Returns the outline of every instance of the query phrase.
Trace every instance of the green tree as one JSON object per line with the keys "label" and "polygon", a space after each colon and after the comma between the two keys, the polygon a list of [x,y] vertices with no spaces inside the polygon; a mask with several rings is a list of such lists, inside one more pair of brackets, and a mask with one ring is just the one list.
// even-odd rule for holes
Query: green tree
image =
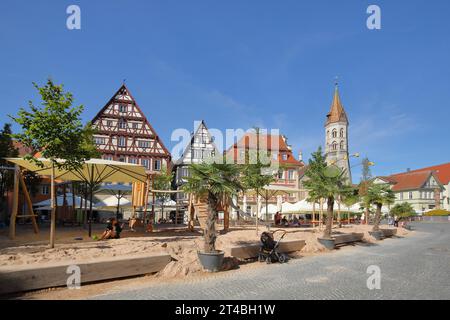
{"label": "green tree", "polygon": [[[13,120],[21,126],[23,132],[11,136],[16,139],[34,151],[39,151],[43,157],[49,159],[52,165],[52,183],[51,187],[52,197],[54,200],[56,195],[55,189],[54,178],[55,168],[61,168],[69,170],[74,170],[81,167],[85,161],[91,158],[92,154],[92,150],[86,146],[86,137],[90,135],[82,124],[81,117],[84,108],[81,104],[80,106],[72,107],[73,101],[73,95],[69,92],[64,92],[63,86],[54,84],[50,78],[45,85],[40,87],[35,83],[33,83],[41,98],[41,106],[37,106],[30,100],[29,105],[30,112],[21,107],[16,117],[10,116]],[[50,246],[54,248],[56,217],[55,206],[52,206]],[[43,163],[28,153],[24,158],[37,164],[42,167]],[[57,160],[64,159],[63,163]]]}
{"label": "green tree", "polygon": [[372,163],[366,156],[362,161],[362,169],[361,178],[361,182],[365,182],[371,180],[372,178],[371,170],[370,167],[372,164]]}
{"label": "green tree", "polygon": [[0,133],[0,167],[5,167],[0,169],[0,221],[5,220],[5,216],[7,209],[6,207],[7,201],[5,201],[5,194],[13,188],[14,171],[6,169],[6,167],[11,166],[3,159],[9,157],[18,157],[18,151],[15,147],[11,136],[12,132],[11,128],[11,124],[6,123]]}
{"label": "green tree", "polygon": [[417,215],[411,204],[407,203],[408,202],[404,202],[402,203],[398,203],[393,206],[390,211],[390,214],[399,218],[406,218]]}
{"label": "green tree", "polygon": [[395,196],[393,192],[390,188],[388,184],[379,184],[371,183],[368,188],[368,190],[364,198],[364,203],[372,204],[376,204],[375,222],[374,220],[373,231],[379,231],[379,225],[381,218],[381,211],[383,205],[388,205],[393,204],[395,200]]}
{"label": "green tree", "polygon": [[342,198],[342,202],[347,208],[348,213],[347,214],[348,221],[350,224],[350,209],[354,204],[358,203],[360,199],[358,193],[356,189],[355,188],[354,192],[349,194]]}
{"label": "green tree", "polygon": [[189,167],[190,176],[187,177],[187,181],[183,186],[184,191],[193,194],[200,199],[207,199],[208,207],[208,216],[204,233],[205,237],[205,252],[216,252],[215,246],[216,236],[215,223],[217,219],[218,213],[217,209],[219,204],[225,199],[229,199],[243,189],[239,179],[241,171],[237,165],[233,164],[212,163],[210,164],[204,163],[202,164],[191,164]]}
{"label": "green tree", "polygon": [[305,188],[309,191],[310,197],[327,200],[327,207],[326,226],[323,237],[329,239],[331,238],[332,227],[334,212],[334,206],[335,200],[339,197],[345,198],[347,196],[354,193],[354,188],[347,184],[347,180],[345,176],[345,171],[341,170],[336,170],[337,167],[330,169],[327,165],[324,155],[320,146],[317,151],[312,154],[312,159],[310,159],[308,167],[305,174],[308,178],[304,183]]}
{"label": "green tree", "polygon": [[[153,187],[154,190],[171,190],[171,186],[174,176],[174,172],[170,171],[165,165],[161,170],[160,173],[154,176]],[[168,200],[170,199],[171,193],[159,192],[155,194],[155,198],[160,202],[161,208],[161,212],[163,215],[164,211],[164,203]]]}

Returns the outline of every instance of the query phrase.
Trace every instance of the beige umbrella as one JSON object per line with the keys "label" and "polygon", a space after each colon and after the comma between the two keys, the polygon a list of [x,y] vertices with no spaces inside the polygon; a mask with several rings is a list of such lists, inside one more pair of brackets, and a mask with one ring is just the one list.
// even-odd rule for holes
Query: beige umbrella
{"label": "beige umbrella", "polygon": [[[50,159],[41,158],[37,159],[42,163],[42,167],[31,161],[21,158],[6,158],[6,160],[17,165],[40,175],[52,176],[52,180],[77,181],[84,181],[90,188],[90,202],[89,225],[89,236],[91,236],[92,230],[91,224],[92,216],[92,204],[94,187],[100,183],[105,182],[129,183],[136,182],[147,182],[147,175],[143,166],[135,164],[99,159],[92,159],[85,161],[80,168],[72,170],[67,170],[53,166]],[[64,163],[64,160],[56,160],[61,163]],[[54,203],[52,203],[52,208],[54,207]]]}

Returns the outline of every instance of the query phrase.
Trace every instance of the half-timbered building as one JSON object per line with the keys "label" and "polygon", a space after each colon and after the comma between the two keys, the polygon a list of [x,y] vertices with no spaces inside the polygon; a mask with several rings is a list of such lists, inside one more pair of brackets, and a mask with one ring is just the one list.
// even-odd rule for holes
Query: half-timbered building
{"label": "half-timbered building", "polygon": [[149,174],[159,172],[163,166],[171,168],[171,155],[151,125],[127,87],[124,83],[120,88],[99,112],[92,121],[93,126],[96,130],[94,137],[95,144],[105,160],[112,160],[143,165]]}

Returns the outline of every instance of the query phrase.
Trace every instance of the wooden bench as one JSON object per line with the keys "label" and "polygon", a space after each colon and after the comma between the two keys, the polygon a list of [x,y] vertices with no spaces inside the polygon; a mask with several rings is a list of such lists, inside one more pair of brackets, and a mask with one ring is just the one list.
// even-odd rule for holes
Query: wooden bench
{"label": "wooden bench", "polygon": [[364,233],[351,233],[349,234],[345,234],[333,235],[335,246],[338,245],[343,245],[356,242],[362,241],[363,237],[364,237]]}
{"label": "wooden bench", "polygon": [[[260,243],[249,243],[251,244],[229,247],[224,249],[226,255],[242,259],[246,259],[255,258],[258,256],[260,249]],[[297,251],[301,251],[306,244],[305,240],[285,240],[280,242],[278,249],[279,252],[284,253],[288,253]]]}
{"label": "wooden bench", "polygon": [[383,232],[384,239],[385,238],[387,238],[395,236],[397,233],[397,229],[381,229],[379,230]]}
{"label": "wooden bench", "polygon": [[337,246],[341,246],[353,243],[362,241],[363,237],[364,237],[364,233],[348,233],[346,234],[336,234],[332,235],[332,239],[328,239],[318,238],[318,241],[328,249],[332,250],[333,249]]}
{"label": "wooden bench", "polygon": [[163,269],[171,260],[171,256],[166,253],[155,254],[137,255],[133,255],[109,258],[102,258],[85,261],[62,262],[46,264],[0,266],[0,294],[4,294],[18,292],[62,286],[66,286],[69,275],[67,272],[69,266],[74,265],[80,267],[81,277],[81,284],[108,279],[113,279],[139,275],[155,273]]}

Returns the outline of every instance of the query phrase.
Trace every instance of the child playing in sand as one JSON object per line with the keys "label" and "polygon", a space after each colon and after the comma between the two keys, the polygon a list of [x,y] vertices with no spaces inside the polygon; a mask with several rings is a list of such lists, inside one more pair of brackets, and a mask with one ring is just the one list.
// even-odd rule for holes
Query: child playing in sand
{"label": "child playing in sand", "polygon": [[123,224],[121,225],[119,225],[118,221],[114,218],[112,218],[108,224],[106,229],[99,240],[110,239],[118,239],[120,238],[120,234],[123,228]]}

